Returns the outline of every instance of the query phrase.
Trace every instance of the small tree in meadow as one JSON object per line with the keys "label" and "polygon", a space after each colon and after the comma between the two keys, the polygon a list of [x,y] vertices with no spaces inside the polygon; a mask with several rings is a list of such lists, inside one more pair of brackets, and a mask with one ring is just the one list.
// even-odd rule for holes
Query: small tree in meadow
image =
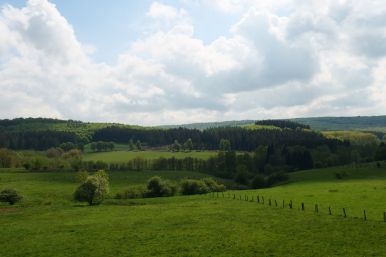
{"label": "small tree in meadow", "polygon": [[148,180],[147,187],[147,196],[152,197],[156,197],[171,196],[175,194],[176,194],[177,188],[177,187],[171,184],[167,181],[163,180],[158,176],[154,176]]}
{"label": "small tree in meadow", "polygon": [[142,150],[142,146],[141,141],[138,140],[136,143],[136,146],[137,150],[141,151]]}
{"label": "small tree in meadow", "polygon": [[74,199],[81,202],[86,202],[90,205],[100,204],[104,199],[109,192],[109,176],[105,171],[101,170],[92,175],[93,176],[88,176],[86,180],[77,188],[74,194]]}
{"label": "small tree in meadow", "polygon": [[191,138],[190,138],[184,143],[184,147],[186,151],[192,151],[193,149],[193,143]]}
{"label": "small tree in meadow", "polygon": [[5,202],[11,204],[9,205],[13,205],[18,202],[22,199],[22,197],[16,190],[12,189],[5,189],[0,192],[0,202]]}
{"label": "small tree in meadow", "polygon": [[129,141],[129,150],[132,151],[136,148],[136,147],[133,140],[131,138]]}
{"label": "small tree in meadow", "polygon": [[204,181],[200,180],[189,179],[185,179],[181,181],[181,192],[184,196],[185,195],[204,194],[210,192],[210,190],[206,183]]}
{"label": "small tree in meadow", "polygon": [[231,149],[231,144],[229,140],[227,139],[221,139],[219,145],[219,150],[222,151],[230,151]]}

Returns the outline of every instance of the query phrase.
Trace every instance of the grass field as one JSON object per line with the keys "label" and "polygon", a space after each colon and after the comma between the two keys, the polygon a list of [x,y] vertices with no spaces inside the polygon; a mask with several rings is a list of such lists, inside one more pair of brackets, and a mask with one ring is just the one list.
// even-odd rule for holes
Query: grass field
{"label": "grass field", "polygon": [[[383,214],[386,210],[386,163],[379,169],[373,165],[355,168],[349,167],[345,168],[341,167],[335,168],[316,170],[299,172],[295,173],[290,176],[290,183],[272,188],[259,190],[250,190],[237,193],[243,196],[247,195],[250,199],[253,195],[256,200],[257,195],[264,196],[266,203],[269,199],[277,201],[281,207],[283,199],[286,205],[292,200],[295,209],[301,209],[301,203],[304,202],[306,212],[314,212],[316,203],[320,212],[327,215],[329,212],[329,207],[331,207],[333,215],[343,215],[343,208],[345,208],[347,216],[352,217],[363,218],[363,212],[366,210],[367,219],[374,220],[383,221]],[[338,180],[334,174],[338,172],[345,172],[347,175],[344,179]]]}
{"label": "grass field", "polygon": [[94,160],[92,161],[102,160],[109,163],[121,163],[126,162],[135,158],[140,157],[146,159],[156,159],[161,157],[168,158],[172,157],[179,158],[191,157],[194,158],[207,159],[212,156],[216,155],[218,153],[215,151],[204,151],[198,152],[194,151],[190,152],[179,152],[157,151],[112,151],[114,152],[109,152],[91,153],[85,154],[83,158],[85,161]]}
{"label": "grass field", "polygon": [[[292,173],[288,184],[269,189],[228,192],[243,196],[264,195],[265,199],[294,200],[294,209],[267,206],[253,202],[219,198],[212,198],[207,195],[128,200],[107,199],[102,205],[90,207],[73,202],[70,197],[77,184],[74,178],[74,173],[29,173],[7,170],[0,172],[0,188],[11,187],[18,189],[25,195],[25,199],[13,209],[6,205],[0,205],[0,256],[259,256],[386,256],[385,232],[386,224],[381,219],[386,207],[386,167],[377,168],[373,164],[365,167],[325,169]],[[144,183],[151,175],[158,174],[165,178],[174,179],[190,176],[200,177],[205,175],[196,173],[175,171],[163,172],[111,172],[112,191],[117,192],[132,184]],[[337,215],[329,216],[325,207],[331,205],[334,211],[346,206],[348,219]],[[351,217],[357,212],[359,217],[363,208],[368,211],[369,221]],[[336,179],[335,173],[344,171],[348,174],[343,180]],[[298,211],[301,200],[306,203],[306,212]],[[320,214],[313,213],[313,203],[319,203]]]}

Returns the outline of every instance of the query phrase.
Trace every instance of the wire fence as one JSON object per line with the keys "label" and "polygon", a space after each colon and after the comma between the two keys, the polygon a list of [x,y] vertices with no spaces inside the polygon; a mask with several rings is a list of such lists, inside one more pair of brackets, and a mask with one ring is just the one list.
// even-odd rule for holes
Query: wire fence
{"label": "wire fence", "polygon": [[[297,209],[294,204],[293,200],[288,200],[276,201],[278,199],[266,198],[262,195],[251,196],[251,195],[244,194],[244,196],[241,194],[230,193],[218,192],[213,192],[208,194],[210,198],[219,198],[235,200],[251,202],[255,202],[261,205],[265,205],[269,207],[282,208]],[[314,204],[314,206],[308,207],[312,209],[314,213],[323,213],[327,214],[331,216],[341,216],[344,218],[360,218],[367,222],[368,219],[366,209],[363,209],[363,217],[353,216],[348,216],[347,208],[335,209],[328,205],[328,209],[320,209],[318,204]],[[306,210],[306,206],[304,202],[300,202],[300,206],[299,206],[298,210],[305,212]],[[386,211],[384,211],[382,216],[383,222],[386,222]]]}

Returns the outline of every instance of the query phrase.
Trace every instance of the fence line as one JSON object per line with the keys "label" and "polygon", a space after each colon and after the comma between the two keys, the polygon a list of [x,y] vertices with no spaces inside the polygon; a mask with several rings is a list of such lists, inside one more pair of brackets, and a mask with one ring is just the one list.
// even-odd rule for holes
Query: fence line
{"label": "fence line", "polygon": [[[241,195],[239,195],[238,200],[243,201],[241,200],[252,202],[254,202],[254,197],[253,195],[250,199],[247,194],[244,194],[244,198],[243,199]],[[256,203],[258,204],[265,205],[264,196],[262,195],[257,195],[256,198]],[[268,204],[267,206],[271,207],[273,206],[278,207],[278,203],[276,199],[274,199],[268,198]],[[234,192],[233,196],[233,198],[229,192],[226,198],[223,192],[222,193],[222,198],[237,200],[237,196]],[[220,192],[212,192],[207,195],[212,198],[220,198],[219,193]],[[342,208],[342,215],[335,215],[338,216],[342,216],[343,218],[347,218],[348,214],[346,208]],[[293,209],[294,205],[293,201],[289,199],[288,205],[289,209]],[[301,202],[300,209],[298,210],[305,211],[306,211],[306,207],[304,202]],[[366,209],[364,209],[363,212],[363,220],[366,221],[368,220]],[[314,212],[315,213],[319,213],[319,205],[315,203]],[[328,208],[328,215],[333,215],[332,209],[330,205]],[[383,214],[383,222],[385,222],[386,224],[386,211],[384,211]],[[282,200],[282,208],[285,208],[285,200]],[[359,217],[352,216],[350,217],[357,218]],[[377,220],[372,220],[375,221],[379,221]]]}

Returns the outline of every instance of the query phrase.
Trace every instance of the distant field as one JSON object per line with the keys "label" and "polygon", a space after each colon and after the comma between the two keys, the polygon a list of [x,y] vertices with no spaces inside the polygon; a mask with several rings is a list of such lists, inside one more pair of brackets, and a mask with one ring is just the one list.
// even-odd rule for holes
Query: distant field
{"label": "distant field", "polygon": [[217,151],[210,151],[194,152],[196,151],[188,152],[180,152],[146,151],[112,151],[114,152],[109,152],[91,153],[85,154],[83,159],[86,161],[92,160],[96,161],[98,160],[102,160],[106,162],[115,163],[119,163],[126,162],[135,158],[140,157],[146,159],[156,159],[161,157],[168,158],[172,157],[179,158],[191,157],[195,158],[206,159],[217,154]]}
{"label": "distant field", "polygon": [[[341,167],[291,173],[289,184],[268,189],[226,192],[224,196],[232,195],[254,197],[254,202],[235,200],[227,198],[212,198],[208,195],[168,197],[130,200],[107,199],[102,205],[90,207],[72,201],[71,196],[77,185],[73,172],[57,172],[35,173],[7,170],[0,170],[0,188],[9,187],[18,189],[26,198],[13,208],[0,203],[0,252],[2,257],[25,256],[49,257],[54,256],[199,256],[305,256],[348,256],[352,257],[367,256],[385,256],[386,250],[385,237],[386,223],[382,221],[382,215],[386,208],[386,163],[379,168],[372,164],[361,167]],[[112,195],[130,185],[143,183],[151,176],[157,174],[170,179],[179,179],[185,177],[200,177],[208,175],[192,172],[167,171],[163,172],[111,172]],[[268,199],[294,201],[294,209],[267,206]],[[256,203],[256,195],[265,196],[265,205]],[[345,179],[337,180],[335,173],[344,171],[347,175]],[[361,217],[365,207],[368,215],[368,222],[353,216]],[[340,216],[342,206],[346,208],[348,217],[344,218]],[[301,201],[305,202],[306,212],[299,210]],[[313,209],[318,202],[320,211],[317,215]],[[327,210],[328,206],[332,207],[333,215],[329,217]]]}

